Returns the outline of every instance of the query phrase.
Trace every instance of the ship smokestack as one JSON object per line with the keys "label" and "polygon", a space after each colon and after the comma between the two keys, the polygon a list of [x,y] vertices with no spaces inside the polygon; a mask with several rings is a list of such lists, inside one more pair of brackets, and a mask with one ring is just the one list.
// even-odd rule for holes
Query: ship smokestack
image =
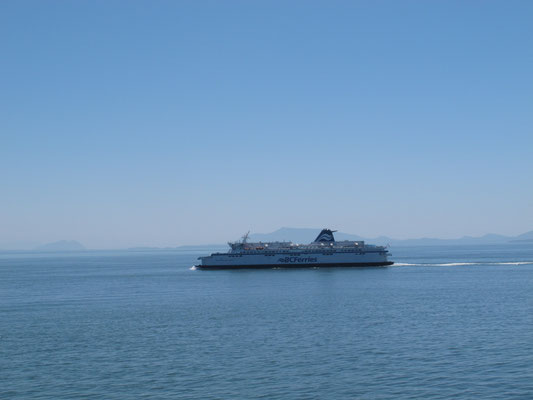
{"label": "ship smokestack", "polygon": [[317,237],[314,242],[335,242],[333,232],[337,232],[329,229],[323,229]]}

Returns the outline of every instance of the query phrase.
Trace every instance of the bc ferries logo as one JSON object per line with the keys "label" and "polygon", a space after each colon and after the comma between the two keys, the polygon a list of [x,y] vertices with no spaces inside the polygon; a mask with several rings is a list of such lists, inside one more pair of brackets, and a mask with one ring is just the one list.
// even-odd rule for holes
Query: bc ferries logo
{"label": "bc ferries logo", "polygon": [[323,229],[320,233],[315,240],[315,242],[334,242],[335,240],[333,234],[333,232],[337,232],[329,229]]}
{"label": "bc ferries logo", "polygon": [[333,235],[332,235],[328,233],[322,233],[316,240],[317,242],[324,241],[333,241]]}
{"label": "bc ferries logo", "polygon": [[283,263],[316,263],[318,258],[314,257],[283,257],[285,258],[280,258],[279,257],[278,262]]}

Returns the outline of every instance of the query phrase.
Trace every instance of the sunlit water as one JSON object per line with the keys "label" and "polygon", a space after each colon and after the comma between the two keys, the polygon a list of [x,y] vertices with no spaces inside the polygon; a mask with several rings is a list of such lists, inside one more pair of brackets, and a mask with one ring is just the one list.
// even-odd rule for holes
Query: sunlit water
{"label": "sunlit water", "polygon": [[135,399],[139,398],[170,399],[441,399],[533,399],[533,245],[508,245],[469,247],[419,247],[390,249],[398,266],[387,268],[353,268],[239,271],[191,271],[198,252],[90,252],[78,254],[0,254],[0,399]]}

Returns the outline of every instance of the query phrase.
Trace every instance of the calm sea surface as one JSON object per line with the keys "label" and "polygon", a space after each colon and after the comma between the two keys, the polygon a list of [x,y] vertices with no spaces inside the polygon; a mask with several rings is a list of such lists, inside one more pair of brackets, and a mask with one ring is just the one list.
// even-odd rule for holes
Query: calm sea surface
{"label": "calm sea surface", "polygon": [[393,248],[391,252],[398,266],[387,268],[366,268],[241,271],[191,271],[199,252],[90,252],[74,254],[0,254],[0,399],[256,399],[526,399],[533,399],[533,245]]}

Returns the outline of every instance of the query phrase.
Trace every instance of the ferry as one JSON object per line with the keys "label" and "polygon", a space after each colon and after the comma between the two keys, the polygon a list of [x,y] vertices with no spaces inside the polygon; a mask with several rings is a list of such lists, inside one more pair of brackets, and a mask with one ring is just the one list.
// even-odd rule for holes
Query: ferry
{"label": "ferry", "polygon": [[367,244],[363,241],[336,241],[334,237],[334,231],[329,229],[323,229],[313,242],[309,244],[298,244],[291,242],[249,242],[249,232],[243,236],[241,241],[229,242],[230,250],[225,253],[214,253],[208,256],[199,257],[200,264],[195,266],[197,269],[208,270],[233,269],[297,268],[310,267],[352,267],[389,266],[395,264],[388,260],[390,253],[386,247]]}

